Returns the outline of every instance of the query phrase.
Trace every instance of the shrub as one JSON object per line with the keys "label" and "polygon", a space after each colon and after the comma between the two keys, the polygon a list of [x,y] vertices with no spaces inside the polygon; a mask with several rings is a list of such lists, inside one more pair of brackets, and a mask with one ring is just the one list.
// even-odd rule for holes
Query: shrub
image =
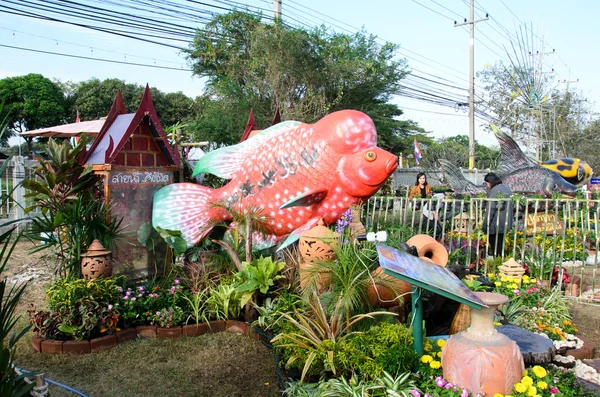
{"label": "shrub", "polygon": [[405,325],[398,323],[382,323],[372,327],[366,332],[353,335],[346,340],[341,346],[338,357],[342,371],[347,373],[353,370],[365,377],[373,379],[383,375],[384,371],[393,374],[410,371],[414,368],[417,358],[413,348],[413,338],[410,331]]}

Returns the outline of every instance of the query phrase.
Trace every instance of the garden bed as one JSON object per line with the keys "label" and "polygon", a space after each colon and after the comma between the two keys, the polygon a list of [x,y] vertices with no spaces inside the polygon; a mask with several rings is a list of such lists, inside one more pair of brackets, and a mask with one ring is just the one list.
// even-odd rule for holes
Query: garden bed
{"label": "garden bed", "polygon": [[240,321],[232,320],[224,321],[213,321],[209,323],[179,326],[169,328],[152,326],[141,326],[120,330],[116,334],[103,336],[89,340],[75,341],[66,341],[47,339],[32,337],[31,344],[34,350],[41,353],[50,354],[83,354],[95,352],[112,348],[119,344],[135,340],[139,338],[152,338],[167,339],[181,337],[194,337],[203,335],[207,333],[227,332],[240,334],[256,340],[260,339],[259,333],[253,332],[250,324]]}

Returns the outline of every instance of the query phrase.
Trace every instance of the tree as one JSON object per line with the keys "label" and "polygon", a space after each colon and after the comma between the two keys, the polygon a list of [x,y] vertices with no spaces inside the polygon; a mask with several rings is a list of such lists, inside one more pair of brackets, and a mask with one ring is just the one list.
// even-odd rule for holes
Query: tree
{"label": "tree", "polygon": [[[195,130],[195,140],[212,140],[224,144],[232,141],[229,134],[234,133],[240,136],[251,107],[260,128],[267,127],[277,107],[281,110],[282,119],[314,122],[331,112],[343,109],[357,109],[373,117],[383,147],[389,150],[400,144],[399,140],[409,134],[423,131],[411,122],[395,120],[403,112],[395,105],[388,103],[391,95],[399,91],[399,82],[407,73],[404,60],[393,60],[398,46],[390,43],[379,45],[375,37],[361,32],[352,35],[333,33],[323,28],[307,29],[292,29],[279,24],[269,25],[262,23],[259,16],[243,12],[236,11],[216,16],[197,34],[187,53],[195,75],[207,77],[207,112]],[[220,126],[217,108],[236,110],[228,115],[236,121]],[[236,131],[227,130],[233,125],[241,128]],[[210,131],[203,127],[207,124],[213,127]],[[209,120],[209,113],[216,119]]]}
{"label": "tree", "polygon": [[[439,139],[425,150],[422,163],[424,167],[438,168],[439,163],[438,159],[444,159],[449,161],[460,167],[467,167],[469,163],[469,138],[465,135],[451,136],[453,137]],[[496,169],[500,156],[499,150],[493,149],[479,144],[475,141],[475,166],[479,169]]]}
{"label": "tree", "polygon": [[[24,76],[11,77],[0,80],[0,102],[5,103],[5,111],[8,116],[11,132],[18,133],[61,124],[65,119],[65,100],[64,95],[59,85],[39,74],[29,74]],[[2,136],[2,145],[6,144],[8,136]],[[32,138],[27,138],[28,146],[30,146]]]}
{"label": "tree", "polygon": [[[69,113],[73,118],[78,110],[82,120],[96,120],[107,115],[113,102],[117,91],[120,90],[128,112],[134,112],[139,106],[144,89],[141,85],[129,83],[119,79],[109,79],[101,80],[95,78],[71,85],[68,97],[72,98],[70,102],[72,107]],[[194,100],[186,96],[181,92],[166,94],[154,87],[150,88],[154,106],[164,128],[194,117],[198,111]]]}

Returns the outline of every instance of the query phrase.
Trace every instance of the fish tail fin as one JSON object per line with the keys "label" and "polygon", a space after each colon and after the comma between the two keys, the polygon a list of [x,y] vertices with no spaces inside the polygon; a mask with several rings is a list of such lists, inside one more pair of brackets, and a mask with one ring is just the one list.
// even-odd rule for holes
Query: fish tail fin
{"label": "fish tail fin", "polygon": [[155,228],[159,227],[163,229],[180,231],[183,239],[190,245],[194,245],[208,234],[212,229],[215,221],[224,219],[221,212],[226,213],[225,209],[216,207],[212,208],[211,204],[214,189],[191,183],[178,183],[165,186],[156,192],[153,200],[152,223]]}

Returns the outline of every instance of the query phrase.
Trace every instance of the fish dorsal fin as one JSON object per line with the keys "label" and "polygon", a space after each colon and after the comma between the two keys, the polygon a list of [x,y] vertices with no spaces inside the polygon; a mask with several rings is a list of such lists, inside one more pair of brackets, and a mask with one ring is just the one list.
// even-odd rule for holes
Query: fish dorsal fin
{"label": "fish dorsal fin", "polygon": [[446,181],[453,189],[457,193],[463,193],[473,195],[485,192],[482,186],[478,186],[467,180],[463,175],[460,169],[450,162],[444,159],[439,159],[439,164],[440,162],[442,172]]}
{"label": "fish dorsal fin", "polygon": [[282,209],[298,206],[309,206],[318,203],[324,199],[328,192],[328,188],[317,188],[304,193],[297,196],[287,202],[279,208]]}
{"label": "fish dorsal fin", "polygon": [[193,176],[203,172],[212,174],[225,179],[231,179],[235,173],[240,169],[242,163],[246,157],[260,149],[265,142],[302,124],[297,121],[285,121],[262,131],[253,137],[238,144],[221,148],[208,153],[200,158],[194,169]]}
{"label": "fish dorsal fin", "polygon": [[507,174],[514,171],[528,167],[537,166],[536,163],[525,155],[517,143],[508,135],[493,124],[489,124],[496,137],[500,145],[501,153],[501,159],[498,168],[499,174]]}

